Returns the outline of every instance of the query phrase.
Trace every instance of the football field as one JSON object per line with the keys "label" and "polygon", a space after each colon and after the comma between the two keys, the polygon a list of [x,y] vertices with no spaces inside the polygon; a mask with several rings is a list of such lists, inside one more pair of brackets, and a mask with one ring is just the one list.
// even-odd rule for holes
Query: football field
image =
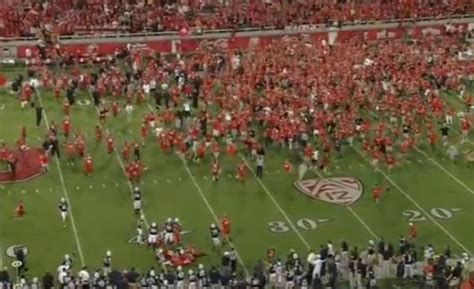
{"label": "football field", "polygon": [[[408,236],[408,222],[415,222],[419,232],[418,248],[431,243],[439,252],[448,244],[457,255],[474,252],[474,235],[472,231],[474,200],[474,168],[468,168],[464,158],[456,164],[447,158],[446,147],[439,146],[433,150],[425,140],[409,157],[408,161],[396,166],[392,172],[372,167],[359,142],[352,147],[344,146],[341,158],[334,160],[326,173],[307,172],[302,182],[295,186],[299,156],[286,148],[267,148],[266,153],[265,173],[261,180],[254,177],[255,164],[243,151],[234,157],[222,154],[222,176],[218,182],[211,181],[211,157],[200,163],[186,162],[173,153],[164,154],[151,134],[142,150],[142,158],[147,168],[140,185],[143,194],[145,222],[162,224],[167,218],[179,218],[185,231],[184,244],[203,250],[207,254],[198,261],[209,265],[219,262],[220,255],[212,249],[208,227],[226,215],[232,220],[232,242],[239,255],[242,269],[252,272],[257,259],[264,258],[268,248],[275,248],[278,255],[285,256],[291,248],[305,255],[311,249],[315,249],[331,240],[337,247],[345,239],[350,245],[365,248],[369,241],[383,238],[397,246],[400,235]],[[74,268],[84,265],[94,268],[102,268],[102,258],[107,250],[112,250],[114,267],[120,269],[135,266],[143,271],[156,264],[152,250],[129,242],[134,237],[137,220],[132,207],[132,185],[125,176],[125,163],[120,153],[123,142],[140,141],[140,126],[144,115],[154,108],[146,103],[134,109],[131,122],[127,121],[124,113],[108,118],[104,130],[115,138],[116,152],[108,156],[104,142],[97,145],[94,134],[99,115],[87,93],[81,92],[78,96],[79,102],[71,109],[72,131],[86,134],[87,150],[93,157],[95,170],[91,177],[83,175],[83,161],[79,159],[72,165],[61,159],[51,158],[48,172],[27,182],[0,185],[0,244],[2,255],[0,267],[10,264],[13,260],[7,253],[8,248],[15,245],[28,246],[27,260],[31,275],[41,275],[45,270],[54,271],[66,254],[75,256]],[[0,93],[0,138],[14,148],[22,126],[26,126],[29,147],[40,147],[50,123],[55,121],[61,133],[64,116],[62,104],[54,99],[52,92],[39,89],[39,96],[44,109],[44,117],[40,127],[35,127],[35,109],[21,110],[18,100],[5,90]],[[460,153],[474,149],[474,143],[469,141],[460,145],[459,119],[455,119],[450,135],[450,143],[459,144]],[[70,216],[67,226],[63,228],[56,205],[63,196],[70,203]],[[234,179],[237,165],[242,161],[249,165],[249,174],[243,183]],[[372,187],[380,184],[388,188],[379,204],[374,203],[371,193]],[[446,100],[461,111],[464,105],[454,95],[446,94]],[[24,201],[26,212],[25,218],[16,218],[15,208],[20,201]],[[292,173],[286,173],[282,167],[286,158],[292,162],[294,169]]]}

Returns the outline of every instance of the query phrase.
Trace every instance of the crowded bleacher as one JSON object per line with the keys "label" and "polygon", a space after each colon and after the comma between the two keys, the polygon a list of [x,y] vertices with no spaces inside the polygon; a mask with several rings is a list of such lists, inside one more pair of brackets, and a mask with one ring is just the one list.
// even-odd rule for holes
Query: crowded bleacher
{"label": "crowded bleacher", "polygon": [[474,13],[474,2],[469,0],[445,1],[427,1],[397,0],[383,1],[365,0],[331,1],[309,0],[288,1],[274,0],[228,1],[204,0],[200,1],[194,0],[167,1],[161,0],[120,0],[98,1],[49,0],[45,1],[33,0],[5,0],[0,3],[0,37],[34,37],[46,32],[56,35],[65,35],[80,34],[95,35],[109,33],[124,33],[192,30],[198,31],[218,29],[259,28],[267,27],[280,28],[295,25],[316,24],[335,25],[380,20],[434,18],[464,15]]}

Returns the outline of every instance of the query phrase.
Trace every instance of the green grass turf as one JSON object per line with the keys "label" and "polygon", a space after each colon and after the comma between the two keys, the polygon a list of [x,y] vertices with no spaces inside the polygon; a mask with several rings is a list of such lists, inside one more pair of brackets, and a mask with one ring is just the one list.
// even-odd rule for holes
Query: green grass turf
{"label": "green grass turf", "polygon": [[[267,248],[274,248],[283,256],[291,247],[304,254],[308,246],[317,248],[331,239],[338,246],[342,240],[348,240],[350,244],[365,247],[368,240],[383,237],[396,245],[399,236],[408,234],[408,217],[403,214],[407,210],[418,211],[423,220],[417,222],[420,234],[418,245],[432,244],[440,250],[448,243],[458,255],[466,250],[474,251],[474,234],[470,233],[472,218],[474,180],[472,170],[466,168],[465,163],[455,164],[445,159],[445,147],[433,151],[426,145],[419,147],[423,152],[412,153],[412,162],[396,168],[390,174],[384,170],[377,172],[368,164],[369,160],[357,152],[360,148],[345,148],[344,157],[332,165],[326,176],[352,176],[361,180],[365,189],[363,197],[349,208],[332,205],[312,200],[297,191],[293,184],[297,174],[283,174],[283,161],[288,158],[296,162],[296,157],[285,149],[269,149],[266,161],[266,174],[261,183],[251,176],[243,183],[236,182],[231,176],[241,159],[224,156],[222,180],[215,184],[210,179],[210,160],[198,164],[190,163],[187,168],[175,154],[164,155],[151,136],[142,152],[148,169],[141,184],[144,195],[144,212],[148,221],[161,223],[169,217],[179,217],[185,230],[192,230],[191,234],[185,236],[185,243],[205,250],[209,255],[201,260],[208,264],[218,262],[218,254],[212,251],[208,234],[208,225],[226,213],[232,220],[233,242],[249,271],[253,267],[257,258],[263,257]],[[31,275],[40,275],[46,270],[54,270],[64,255],[76,252],[75,269],[81,265],[80,250],[85,264],[93,268],[101,267],[101,260],[106,250],[113,250],[113,267],[120,268],[135,266],[144,269],[155,264],[152,251],[126,243],[135,233],[136,218],[132,209],[130,188],[116,155],[107,156],[104,144],[96,145],[94,137],[94,128],[97,122],[97,115],[93,106],[75,105],[72,110],[72,128],[86,133],[87,149],[93,156],[96,170],[91,178],[82,175],[82,161],[72,166],[61,159],[58,166],[52,159],[48,174],[26,183],[0,186],[0,243],[3,251],[13,244],[27,245],[30,250],[28,261]],[[32,146],[39,145],[46,132],[44,123],[37,129],[34,124],[34,111],[30,109],[21,112],[18,101],[4,92],[0,94],[0,102],[6,106],[0,113],[0,137],[12,146],[19,135],[21,125],[27,125],[28,143]],[[124,140],[138,140],[140,124],[143,116],[150,108],[146,105],[135,107],[132,123],[127,124],[123,113],[117,118],[109,118],[107,126],[114,137],[119,151]],[[56,122],[60,131],[63,118],[62,105],[54,100],[50,92],[40,91],[47,119]],[[75,223],[62,228],[57,209],[57,203],[66,192],[69,198]],[[372,186],[383,182],[390,188],[378,206],[373,203],[370,192]],[[14,217],[15,206],[21,199],[25,202],[27,216],[21,220]],[[300,219],[315,220],[318,228],[307,230],[297,227]],[[280,233],[271,232],[269,222],[283,222],[288,231]],[[436,208],[461,210],[452,213],[452,218],[439,218]],[[446,100],[462,109],[460,102],[451,95],[446,95]],[[452,131],[452,142],[459,142],[460,136]],[[2,264],[11,263],[10,259],[2,254]],[[462,148],[472,147],[472,143],[465,143]],[[309,172],[306,178],[319,177]],[[83,92],[78,98],[89,99]],[[294,224],[298,233],[290,226]]]}

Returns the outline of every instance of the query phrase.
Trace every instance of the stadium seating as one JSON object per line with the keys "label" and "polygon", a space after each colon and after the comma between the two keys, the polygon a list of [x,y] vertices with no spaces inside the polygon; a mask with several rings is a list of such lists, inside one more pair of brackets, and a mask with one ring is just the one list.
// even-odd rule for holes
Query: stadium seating
{"label": "stadium seating", "polygon": [[238,0],[234,1],[208,0],[185,0],[175,1],[153,0],[90,0],[86,1],[60,0],[39,1],[35,0],[25,1],[19,6],[16,1],[8,0],[0,4],[0,37],[34,36],[45,31],[60,35],[83,34],[125,33],[147,31],[179,31],[183,29],[228,29],[258,27],[274,27],[281,28],[291,25],[342,23],[365,21],[433,17],[445,17],[455,15],[466,15],[474,12],[474,2],[469,0],[441,1],[387,0],[389,1],[361,0],[330,1],[314,0],[285,1],[281,0]]}

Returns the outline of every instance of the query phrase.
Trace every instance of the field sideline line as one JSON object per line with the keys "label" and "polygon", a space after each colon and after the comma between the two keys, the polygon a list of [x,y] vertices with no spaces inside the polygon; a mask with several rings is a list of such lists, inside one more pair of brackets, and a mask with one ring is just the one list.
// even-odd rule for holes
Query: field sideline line
{"label": "field sideline line", "polygon": [[469,192],[474,195],[474,190],[472,189],[463,182],[458,178],[450,172],[442,165],[434,159],[430,157],[426,153],[416,146],[414,146],[415,150],[416,150],[423,155],[436,166],[450,177]]}
{"label": "field sideline line", "polygon": [[[381,238],[374,233],[374,232],[362,218],[349,206],[346,207],[349,211],[368,232],[377,240],[378,240]],[[318,171],[316,171],[316,173],[320,179],[324,179],[324,176]]]}
{"label": "field sideline line", "polygon": [[[219,220],[214,210],[207,199],[202,190],[188,166],[185,159],[178,155],[177,155],[179,159],[180,158],[187,173],[191,179],[200,196],[216,223],[217,224],[219,224]],[[239,262],[243,268],[245,272],[246,276],[250,276],[249,272],[242,259],[236,247],[227,236],[226,240],[230,246],[234,248],[236,253],[237,258]],[[155,109],[151,106],[149,102],[147,102],[148,107],[151,112],[156,113]]]}
{"label": "field sideline line", "polygon": [[252,173],[255,178],[267,195],[271,200],[283,216],[285,218],[289,225],[307,249],[311,249],[308,242],[305,239],[288,216],[284,210],[280,205],[273,195],[268,189],[262,181],[257,177],[255,172],[246,159],[240,152],[239,155],[240,157]]}
{"label": "field sideline line", "polygon": [[[375,171],[381,174],[387,180],[403,195],[412,203],[429,219],[440,229],[448,236],[461,248],[466,252],[472,255],[471,251],[467,248],[456,238],[446,229],[438,222],[419,204],[407,193],[389,176],[383,171],[376,167]],[[354,150],[365,160],[367,159],[366,158],[362,152],[358,149],[354,147]]]}
{"label": "field sideline line", "polygon": [[[61,166],[58,157],[54,157],[57,167],[60,179],[60,182],[63,189],[63,194],[69,206],[69,213],[73,232],[82,266],[86,265],[80,241],[79,236],[75,223],[73,214],[72,205],[70,201],[63,174]],[[41,95],[38,89],[37,94],[39,102],[42,108],[42,113],[44,118],[44,122],[43,122],[49,132],[50,129],[49,122],[47,117],[46,110],[43,104]]]}
{"label": "field sideline line", "polygon": [[[199,194],[217,224],[219,224],[219,220],[214,210],[207,199],[198,183],[197,182],[194,176],[190,170],[184,158],[178,155],[179,159],[180,158],[187,173],[191,179]],[[226,240],[230,246],[234,248],[239,262],[242,266],[245,272],[246,276],[250,276],[249,272],[244,263],[237,249],[233,244],[230,239],[226,237]]]}
{"label": "field sideline line", "polygon": [[[126,171],[125,166],[122,161],[120,156],[116,149],[114,149],[114,153],[122,170],[124,174],[125,177],[126,175]],[[144,208],[142,208],[140,213],[143,217],[143,220],[147,228],[149,227],[149,223],[146,217],[144,210]],[[131,196],[133,201],[133,192],[134,190],[132,182],[127,178],[127,183],[130,189]],[[91,105],[93,105],[98,114],[100,112],[98,108],[92,104],[94,103],[94,101],[91,94],[89,92],[89,95],[91,99]],[[111,135],[110,131],[104,122],[103,126],[105,129],[108,135]]]}

